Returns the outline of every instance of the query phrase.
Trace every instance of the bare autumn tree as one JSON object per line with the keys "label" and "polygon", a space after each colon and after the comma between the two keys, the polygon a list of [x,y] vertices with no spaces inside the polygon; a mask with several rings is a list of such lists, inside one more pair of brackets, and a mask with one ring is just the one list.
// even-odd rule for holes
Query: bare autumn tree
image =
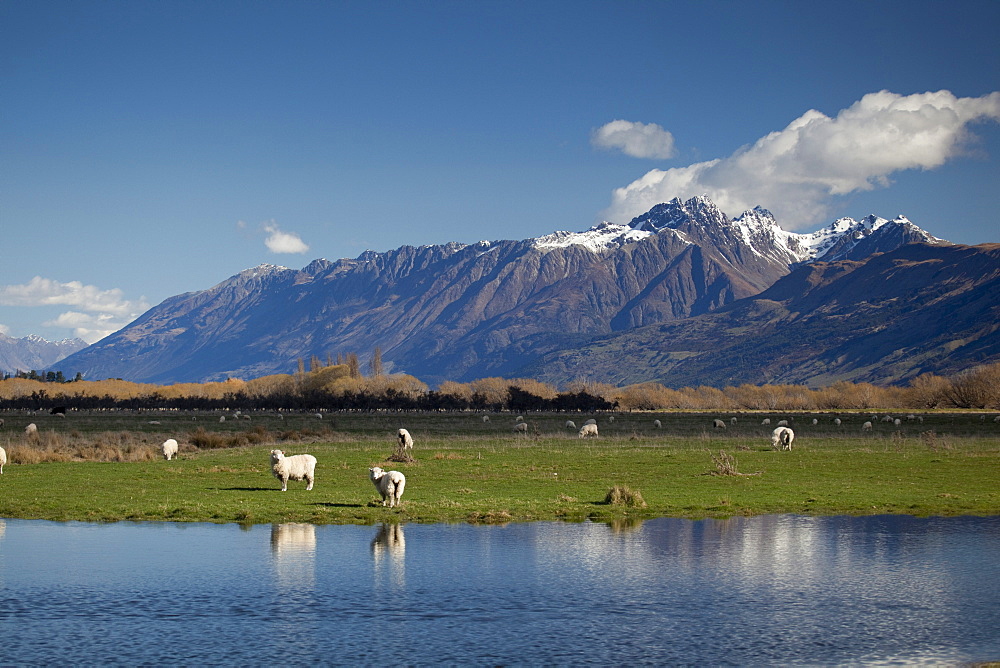
{"label": "bare autumn tree", "polygon": [[371,376],[376,377],[382,376],[384,372],[381,351],[380,347],[375,347],[372,357],[369,364]]}
{"label": "bare autumn tree", "polygon": [[1000,407],[1000,363],[972,369],[954,376],[945,392],[949,401],[958,408],[967,408],[990,409]]}
{"label": "bare autumn tree", "polygon": [[357,354],[352,352],[346,355],[346,363],[349,370],[349,374],[351,378],[360,378],[361,376],[360,365]]}

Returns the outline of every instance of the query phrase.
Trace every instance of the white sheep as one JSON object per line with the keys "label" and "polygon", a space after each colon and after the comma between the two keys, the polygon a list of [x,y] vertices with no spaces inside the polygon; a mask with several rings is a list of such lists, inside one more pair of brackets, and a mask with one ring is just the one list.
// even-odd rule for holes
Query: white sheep
{"label": "white sheep", "polygon": [[528,428],[528,424],[524,422],[519,422],[514,425],[512,429],[514,432],[520,434],[520,433],[527,434]]}
{"label": "white sheep", "polygon": [[323,417],[322,413],[316,413],[315,416],[318,419],[323,419]]}
{"label": "white sheep", "polygon": [[574,421],[570,420],[566,420],[565,427],[569,429],[576,429],[576,425]]}
{"label": "white sheep", "polygon": [[489,423],[490,421],[490,417],[487,415],[483,415],[482,418],[482,422],[485,423]]}
{"label": "white sheep", "polygon": [[768,426],[772,423],[771,422],[770,418],[766,418],[762,420],[761,425],[764,426]]}
{"label": "white sheep", "polygon": [[781,426],[785,426],[785,427],[789,426],[789,424],[788,420],[782,419],[777,422],[776,425],[780,427]]}
{"label": "white sheep", "polygon": [[220,416],[219,418],[219,422],[222,423],[226,422],[226,417],[224,416]]}
{"label": "white sheep", "polygon": [[311,490],[314,484],[316,460],[314,456],[307,454],[301,454],[288,457],[280,450],[271,450],[271,466],[274,477],[282,482],[282,491],[287,491],[287,483],[289,479],[296,480],[307,480],[306,491]]}
{"label": "white sheep", "polygon": [[867,421],[863,423],[862,427],[862,431],[871,431],[873,427],[872,423],[871,421]]}
{"label": "white sheep", "polygon": [[25,428],[25,433],[27,437],[32,438],[37,438],[38,434],[38,429],[35,423],[29,423]]}
{"label": "white sheep", "polygon": [[811,423],[815,426],[816,425],[818,425],[818,420],[817,418],[813,418]]}
{"label": "white sheep", "polygon": [[515,417],[515,423],[520,423],[524,422],[524,420],[523,416],[519,415]]}
{"label": "white sheep", "polygon": [[772,434],[772,444],[775,449],[782,450],[787,450],[791,451],[794,438],[794,432],[788,427],[782,426],[776,428]]}
{"label": "white sheep", "polygon": [[413,440],[411,435],[406,428],[400,428],[397,433],[397,440],[400,448],[405,449],[413,449]]}
{"label": "white sheep", "polygon": [[0,447],[0,476],[3,472],[3,467],[7,462],[7,457],[5,449],[2,447]]}
{"label": "white sheep", "polygon": [[596,424],[584,424],[581,428],[578,433],[579,438],[584,438],[592,436],[597,437],[599,436],[598,432],[598,428]]}
{"label": "white sheep", "polygon": [[835,418],[834,421],[833,421],[836,426],[840,426],[842,424],[842,420],[839,418]]}
{"label": "white sheep", "polygon": [[737,422],[737,417],[733,416],[730,420],[731,424],[735,425]]}
{"label": "white sheep", "polygon": [[178,443],[175,439],[171,438],[164,441],[161,447],[164,458],[169,461],[170,460],[177,455],[178,449]]}
{"label": "white sheep", "polygon": [[653,424],[656,429],[660,429],[662,426],[661,422],[659,419],[655,419],[657,420],[654,420]]}
{"label": "white sheep", "polygon": [[389,508],[394,507],[399,504],[405,487],[405,477],[401,472],[395,471],[384,471],[379,467],[374,467],[369,469],[369,475],[370,479],[378,491],[382,499],[382,505],[385,506],[388,502]]}
{"label": "white sheep", "polygon": [[724,421],[719,419],[714,419],[713,422],[713,428],[718,429],[726,429],[726,425]]}
{"label": "white sheep", "polygon": [[584,424],[585,425],[592,425],[590,424],[596,425],[597,423],[596,419],[590,418],[592,419],[588,419]]}
{"label": "white sheep", "polygon": [[898,427],[901,426],[902,422],[901,419],[897,418],[893,421],[894,426]]}
{"label": "white sheep", "polygon": [[613,423],[615,421],[615,417],[614,415],[610,415],[609,417],[608,415],[608,421],[609,423]]}

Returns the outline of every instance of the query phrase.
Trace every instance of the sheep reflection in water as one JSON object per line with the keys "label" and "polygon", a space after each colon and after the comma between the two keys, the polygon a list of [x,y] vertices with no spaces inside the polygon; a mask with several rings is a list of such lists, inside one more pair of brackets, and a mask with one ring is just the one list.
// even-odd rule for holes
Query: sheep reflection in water
{"label": "sheep reflection in water", "polygon": [[402,524],[394,523],[382,523],[376,535],[371,542],[371,551],[373,556],[375,575],[378,582],[380,574],[386,572],[386,561],[388,561],[388,572],[393,585],[399,587],[405,586],[405,538]]}
{"label": "sheep reflection in water", "polygon": [[284,523],[282,524],[272,524],[270,540],[274,566],[279,584],[283,589],[291,590],[302,587],[311,587],[315,584],[316,525],[301,523]]}

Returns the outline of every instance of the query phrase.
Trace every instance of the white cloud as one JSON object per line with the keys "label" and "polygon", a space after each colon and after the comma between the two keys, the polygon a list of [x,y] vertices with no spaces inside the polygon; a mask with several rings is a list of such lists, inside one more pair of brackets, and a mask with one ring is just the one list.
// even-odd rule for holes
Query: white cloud
{"label": "white cloud", "polygon": [[621,120],[614,120],[592,131],[591,142],[596,147],[607,149],[618,149],[630,157],[664,159],[673,157],[675,153],[673,135],[655,123],[646,124]]}
{"label": "white cloud", "polygon": [[11,329],[7,326],[2,324],[0,324],[0,335],[9,336],[10,330]]}
{"label": "white cloud", "polygon": [[759,204],[771,210],[787,229],[800,229],[824,220],[835,198],[857,191],[865,191],[890,185],[890,174],[905,169],[933,169],[964,153],[973,137],[967,126],[975,121],[1000,120],[1000,91],[977,98],[956,98],[950,91],[941,91],[903,96],[884,91],[869,94],[832,118],[812,109],[781,130],[771,133],[728,157],[666,170],[653,170],[628,185],[614,191],[611,205],[604,213],[605,219],[624,223],[662,201],[705,194],[730,215],[736,215]]}
{"label": "white cloud", "polygon": [[263,229],[269,235],[265,240],[265,244],[270,251],[276,253],[304,253],[308,251],[309,247],[297,234],[288,232],[281,231],[273,221],[264,225]]}
{"label": "white cloud", "polygon": [[96,286],[86,285],[78,281],[64,283],[37,276],[27,283],[19,285],[0,285],[0,306],[44,307],[53,306],[70,306],[79,310],[66,312],[42,325],[73,329],[75,335],[90,343],[121,329],[151,307],[143,297],[136,301],[125,300],[121,289],[102,290]]}

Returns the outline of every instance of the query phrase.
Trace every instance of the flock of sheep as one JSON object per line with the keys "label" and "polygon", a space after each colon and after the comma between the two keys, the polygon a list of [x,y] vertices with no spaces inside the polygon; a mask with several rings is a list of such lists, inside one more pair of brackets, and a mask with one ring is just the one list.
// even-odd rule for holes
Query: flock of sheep
{"label": "flock of sheep", "polygon": [[[275,449],[270,452],[272,475],[282,483],[282,491],[287,491],[288,480],[306,480],[306,491],[311,490],[314,485],[317,460],[313,455],[305,454],[286,456],[283,451]],[[400,502],[405,488],[406,480],[404,474],[398,471],[385,471],[379,467],[371,467],[369,471],[369,478],[382,498],[382,506],[396,507]],[[399,447],[404,450],[413,448],[413,440],[408,430],[401,428],[396,435]],[[167,453],[169,449],[176,454],[176,441],[168,448],[169,439],[164,445],[164,456],[168,459]]]}

